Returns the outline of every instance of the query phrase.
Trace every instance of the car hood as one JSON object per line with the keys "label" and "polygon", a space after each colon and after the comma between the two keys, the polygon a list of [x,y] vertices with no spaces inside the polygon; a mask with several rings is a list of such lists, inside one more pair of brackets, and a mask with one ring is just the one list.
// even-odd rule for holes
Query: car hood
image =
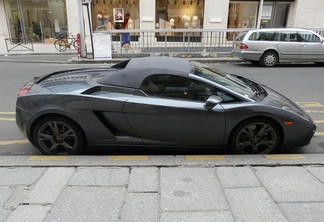
{"label": "car hood", "polygon": [[313,121],[309,115],[298,105],[283,95],[276,91],[264,85],[261,86],[266,90],[266,91],[268,95],[265,97],[264,97],[262,102],[270,106],[272,106],[284,109],[285,110],[292,112],[301,116],[309,121],[313,122]]}

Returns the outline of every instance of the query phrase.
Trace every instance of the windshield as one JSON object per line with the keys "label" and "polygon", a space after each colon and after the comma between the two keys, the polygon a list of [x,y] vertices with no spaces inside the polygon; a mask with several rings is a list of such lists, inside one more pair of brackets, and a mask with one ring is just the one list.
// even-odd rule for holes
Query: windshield
{"label": "windshield", "polygon": [[192,62],[192,73],[196,75],[214,82],[218,84],[244,96],[252,99],[256,99],[264,92],[265,92],[258,84],[242,77],[241,77],[226,73],[216,69],[197,62]]}

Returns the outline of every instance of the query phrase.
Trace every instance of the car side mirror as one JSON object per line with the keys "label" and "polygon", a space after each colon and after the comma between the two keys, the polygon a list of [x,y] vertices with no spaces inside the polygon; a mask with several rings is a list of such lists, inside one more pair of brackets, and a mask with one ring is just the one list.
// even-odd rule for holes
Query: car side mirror
{"label": "car side mirror", "polygon": [[218,104],[222,102],[224,100],[220,97],[215,95],[211,95],[207,100],[204,106],[204,108],[208,111],[210,110]]}

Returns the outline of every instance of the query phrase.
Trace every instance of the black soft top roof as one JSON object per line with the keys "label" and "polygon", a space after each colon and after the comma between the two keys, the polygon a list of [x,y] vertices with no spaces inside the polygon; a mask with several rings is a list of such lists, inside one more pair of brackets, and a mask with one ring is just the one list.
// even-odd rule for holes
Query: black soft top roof
{"label": "black soft top roof", "polygon": [[191,69],[191,63],[186,59],[179,58],[161,57],[144,57],[140,58],[134,58],[122,62],[113,66],[113,68],[118,68],[120,69],[103,78],[97,81],[98,83],[106,85],[110,85],[127,87],[134,88],[139,88],[144,79],[149,76],[155,74],[169,74],[183,76],[188,76]]}

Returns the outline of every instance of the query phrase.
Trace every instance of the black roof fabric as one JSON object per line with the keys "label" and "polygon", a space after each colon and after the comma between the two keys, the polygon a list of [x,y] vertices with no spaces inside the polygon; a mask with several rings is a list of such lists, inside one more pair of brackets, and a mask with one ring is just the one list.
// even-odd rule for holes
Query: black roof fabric
{"label": "black roof fabric", "polygon": [[98,83],[106,85],[110,85],[126,87],[135,88],[139,88],[144,79],[148,76],[155,74],[168,74],[184,76],[188,76],[191,68],[190,62],[186,59],[179,58],[161,57],[146,57],[142,58],[134,58],[129,61],[126,68],[118,70],[103,78],[97,81]]}

